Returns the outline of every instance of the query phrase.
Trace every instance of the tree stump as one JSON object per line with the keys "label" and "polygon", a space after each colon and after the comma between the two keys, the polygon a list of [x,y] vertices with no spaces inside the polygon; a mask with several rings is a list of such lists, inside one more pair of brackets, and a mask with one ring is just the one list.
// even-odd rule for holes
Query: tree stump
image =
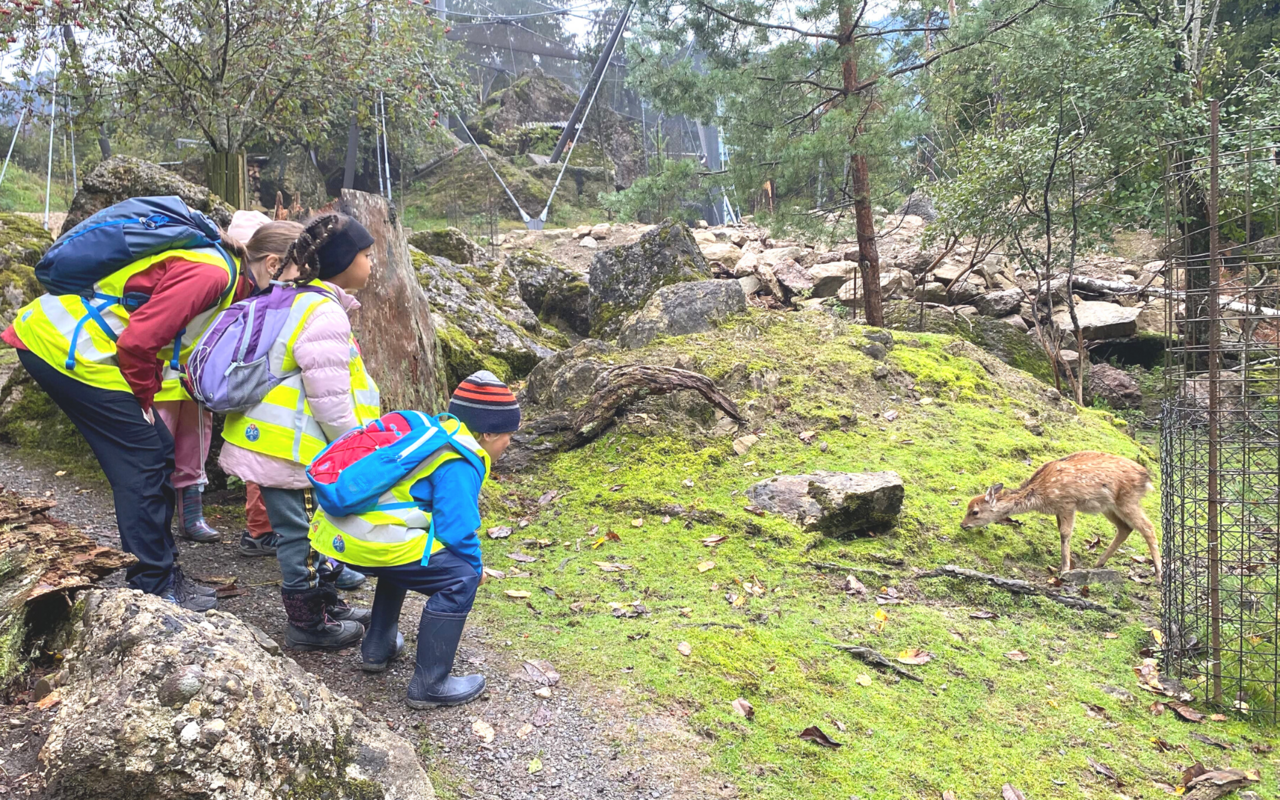
{"label": "tree stump", "polygon": [[362,223],[375,238],[372,275],[368,284],[358,295],[362,306],[353,316],[353,328],[369,370],[381,390],[383,410],[410,409],[437,414],[446,408],[448,399],[443,360],[431,316],[431,309],[412,264],[405,233],[383,197],[344,188],[340,198],[324,209],[347,214]]}

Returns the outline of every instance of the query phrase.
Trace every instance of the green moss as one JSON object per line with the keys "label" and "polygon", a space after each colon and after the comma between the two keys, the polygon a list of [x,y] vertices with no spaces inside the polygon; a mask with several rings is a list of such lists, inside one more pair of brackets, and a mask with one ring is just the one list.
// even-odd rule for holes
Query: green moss
{"label": "green moss", "polygon": [[386,794],[382,787],[374,781],[363,779],[354,779],[348,776],[346,768],[354,762],[356,756],[352,749],[353,740],[350,733],[340,733],[335,722],[333,730],[334,734],[329,747],[328,742],[305,742],[299,747],[297,758],[299,765],[306,769],[306,776],[292,783],[288,792],[280,796],[289,800],[332,800],[337,797],[346,800],[385,800]]}
{"label": "green moss", "polygon": [[26,634],[25,613],[13,613],[0,617],[0,691],[5,690],[21,673],[25,668],[24,646]]}
{"label": "green moss", "polygon": [[435,330],[445,358],[446,376],[450,386],[456,386],[468,376],[479,370],[489,370],[505,382],[513,379],[511,366],[504,361],[486,351],[452,323]]}
{"label": "green moss", "polygon": [[41,388],[35,384],[21,367],[15,367],[0,394],[0,441],[54,459],[62,468],[88,475],[100,475],[96,460],[84,439],[74,425]]}

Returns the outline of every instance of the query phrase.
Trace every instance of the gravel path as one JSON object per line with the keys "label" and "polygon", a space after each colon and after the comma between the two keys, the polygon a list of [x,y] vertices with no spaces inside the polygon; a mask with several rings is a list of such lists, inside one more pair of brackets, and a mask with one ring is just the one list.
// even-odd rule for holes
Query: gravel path
{"label": "gravel path", "polygon": [[[566,674],[552,689],[549,699],[534,695],[539,686],[522,678],[522,662],[508,651],[515,636],[469,623],[460,650],[457,671],[484,671],[490,687],[482,700],[463,707],[422,712],[410,710],[401,699],[412,673],[416,622],[424,600],[420,595],[409,595],[400,625],[407,638],[406,655],[380,676],[365,676],[358,668],[358,649],[334,654],[285,652],[333,689],[359,700],[367,715],[416,744],[441,796],[498,800],[530,800],[534,798],[694,798],[735,796],[734,789],[704,776],[705,758],[690,732],[671,715],[638,712],[623,689],[602,693]],[[242,529],[243,517],[230,508],[225,516],[209,514],[226,541],[209,545],[182,544],[181,560],[188,575],[200,580],[231,575],[248,594],[220,601],[222,608],[259,627],[279,643],[284,641],[285,625],[278,594],[279,574],[273,559],[240,557],[230,532]],[[0,447],[0,486],[19,493],[56,498],[59,504],[52,514],[97,536],[103,543],[119,546],[110,493],[104,484],[55,475],[56,467],[34,463],[12,448]],[[0,707],[0,754],[18,745],[26,751],[21,771],[33,770],[34,754],[42,744],[46,713],[21,703]],[[0,775],[0,788],[9,788],[6,797],[42,797],[37,780],[15,781],[16,775]],[[347,595],[354,605],[368,606],[374,591],[369,584]],[[494,736],[487,744],[472,729],[477,719],[492,727]],[[118,574],[107,585],[123,585]]]}

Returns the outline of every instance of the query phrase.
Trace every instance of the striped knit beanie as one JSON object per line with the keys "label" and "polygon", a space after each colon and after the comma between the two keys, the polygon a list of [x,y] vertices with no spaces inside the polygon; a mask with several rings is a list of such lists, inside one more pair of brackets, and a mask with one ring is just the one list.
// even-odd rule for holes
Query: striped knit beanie
{"label": "striped knit beanie", "polygon": [[454,391],[447,411],[462,421],[472,433],[512,433],[520,427],[521,413],[517,399],[506,385],[491,372],[483,370],[470,375]]}

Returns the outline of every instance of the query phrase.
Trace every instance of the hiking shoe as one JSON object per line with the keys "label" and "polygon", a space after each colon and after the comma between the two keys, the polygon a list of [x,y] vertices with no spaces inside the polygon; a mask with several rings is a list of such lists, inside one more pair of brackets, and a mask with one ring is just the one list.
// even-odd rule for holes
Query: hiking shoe
{"label": "hiking shoe", "polygon": [[250,557],[263,556],[276,557],[280,536],[272,531],[260,537],[252,537],[246,529],[241,535],[239,545],[239,551],[241,555]]}
{"label": "hiking shoe", "polygon": [[299,591],[282,591],[282,599],[289,622],[285,638],[287,647],[297,650],[341,650],[358,643],[364,635],[364,628],[360,623],[350,620],[335,620],[326,613],[326,607],[337,603],[336,591],[330,585],[322,584],[316,588]]}
{"label": "hiking shoe", "polygon": [[356,608],[340,600],[340,604],[326,606],[326,613],[330,619],[341,621],[348,620],[357,622],[367,629],[372,617],[371,609]]}
{"label": "hiking shoe", "polygon": [[167,591],[162,595],[163,599],[188,610],[202,612],[216,609],[218,605],[216,597],[206,594],[198,593],[195,589],[199,588],[185,578],[179,570],[175,570],[174,576]]}
{"label": "hiking shoe", "polygon": [[208,597],[216,597],[217,591],[214,587],[208,587],[186,578],[185,574],[180,567],[175,565],[173,573],[176,580],[184,584],[188,592],[196,595]]}

